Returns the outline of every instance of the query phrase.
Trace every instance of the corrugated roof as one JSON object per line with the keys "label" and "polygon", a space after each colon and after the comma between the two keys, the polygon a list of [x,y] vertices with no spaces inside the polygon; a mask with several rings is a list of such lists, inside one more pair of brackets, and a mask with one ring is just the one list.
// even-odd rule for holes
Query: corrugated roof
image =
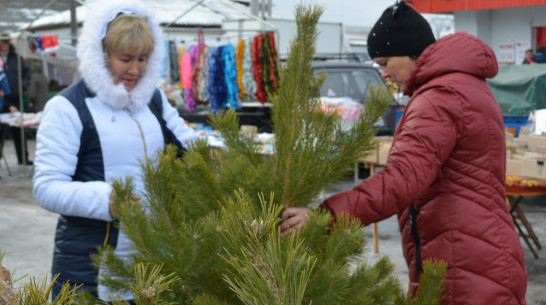
{"label": "corrugated roof", "polygon": [[[24,24],[32,20],[41,14],[43,10],[50,2],[50,0],[0,0],[0,31],[5,32],[11,32],[15,31]],[[60,11],[66,10],[70,8],[70,0],[57,0],[44,12],[42,16],[52,15]]]}
{"label": "corrugated roof", "polygon": [[[197,0],[174,1],[156,0],[144,0],[152,8],[160,23],[164,25],[170,24],[176,20],[176,23],[172,26],[191,26],[220,27],[223,20],[230,19],[244,19],[248,16],[218,0],[206,0],[196,6]],[[46,28],[53,28],[70,24],[70,10],[65,11],[48,16],[40,18],[34,21],[30,29],[35,30]],[[86,6],[79,6],[76,10],[76,15],[78,23],[82,23],[85,19],[87,8]],[[234,2],[233,5],[247,11],[249,9],[245,6]],[[176,19],[186,12],[182,19]],[[21,29],[26,28],[24,24]]]}

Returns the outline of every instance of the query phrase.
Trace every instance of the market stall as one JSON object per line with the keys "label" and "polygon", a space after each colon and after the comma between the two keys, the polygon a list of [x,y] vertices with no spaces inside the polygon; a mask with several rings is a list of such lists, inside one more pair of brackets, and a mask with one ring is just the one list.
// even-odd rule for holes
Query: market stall
{"label": "market stall", "polygon": [[505,117],[516,117],[520,116],[527,117],[533,111],[546,108],[546,70],[544,65],[536,64],[532,65],[500,65],[498,74],[493,78],[488,80],[489,85],[501,107]]}
{"label": "market stall", "polygon": [[7,161],[4,155],[3,151],[6,138],[8,133],[9,127],[19,127],[25,130],[32,130],[34,131],[38,128],[41,117],[41,113],[38,114],[34,113],[17,113],[4,113],[0,114],[0,160],[2,158],[10,176],[12,174]]}

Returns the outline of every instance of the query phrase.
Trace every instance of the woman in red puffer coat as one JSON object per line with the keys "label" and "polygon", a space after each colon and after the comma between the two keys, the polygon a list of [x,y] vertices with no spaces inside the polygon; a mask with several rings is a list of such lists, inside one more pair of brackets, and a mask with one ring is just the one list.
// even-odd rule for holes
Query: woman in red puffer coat
{"label": "woman in red puffer coat", "polygon": [[[404,253],[409,269],[410,282],[409,293],[416,294],[423,260],[438,258],[448,263],[442,304],[525,304],[527,273],[522,247],[506,202],[505,191],[505,137],[502,112],[485,80],[497,75],[498,67],[494,52],[481,40],[465,32],[458,32],[435,41],[428,23],[404,1],[386,10],[369,34],[368,43],[369,54],[382,69],[383,77],[393,80],[405,94],[412,96],[396,129],[386,167],[353,189],[330,197],[321,206],[335,216],[345,212],[357,218],[365,225],[380,221],[394,215],[398,215]],[[282,215],[282,229],[287,232],[305,224],[308,209],[303,208],[287,208]]]}

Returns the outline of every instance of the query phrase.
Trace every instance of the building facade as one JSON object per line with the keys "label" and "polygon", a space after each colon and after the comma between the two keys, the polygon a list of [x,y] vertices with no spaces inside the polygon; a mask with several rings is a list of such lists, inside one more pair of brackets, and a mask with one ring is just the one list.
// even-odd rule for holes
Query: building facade
{"label": "building facade", "polygon": [[507,0],[501,1],[479,0],[407,0],[416,10],[422,13],[437,13],[453,14],[455,31],[464,30],[482,39],[494,49],[499,63],[512,64],[521,64],[526,49],[531,49],[535,50],[538,45],[546,45],[546,0]]}

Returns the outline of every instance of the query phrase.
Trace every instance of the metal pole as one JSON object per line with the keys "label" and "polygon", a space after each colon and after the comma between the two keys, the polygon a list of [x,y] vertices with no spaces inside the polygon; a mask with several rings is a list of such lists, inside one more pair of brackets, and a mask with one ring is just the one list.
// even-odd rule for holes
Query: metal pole
{"label": "metal pole", "polygon": [[258,5],[257,1],[259,0],[251,0],[250,4],[251,14],[255,16],[259,15],[258,14]]}
{"label": "metal pole", "polygon": [[199,6],[200,4],[204,2],[204,0],[202,0],[198,2],[194,4],[194,5],[184,12],[174,20],[168,25],[163,28],[168,28],[172,26],[180,19],[188,13],[192,11],[195,7]]}
{"label": "metal pole", "polygon": [[21,31],[21,35],[18,36],[21,37],[22,33],[26,32],[27,30],[31,28],[32,24],[43,15],[45,11],[49,9],[57,0],[51,0],[42,10],[28,25],[25,29]]}
{"label": "metal pole", "polygon": [[[25,135],[24,118],[23,114],[24,112],[23,93],[22,74],[22,65],[21,60],[22,60],[21,56],[15,52],[17,61],[18,79],[19,106],[20,120],[21,125],[20,126],[21,146],[22,162],[24,167],[26,168],[27,161],[26,154],[26,146]],[[22,37],[18,37],[17,45],[19,45],[19,39]],[[25,174],[26,176],[26,171]]]}
{"label": "metal pole", "polygon": [[70,22],[71,34],[72,37],[71,42],[72,46],[76,46],[77,42],[77,26],[76,9],[76,5],[75,1],[70,1],[70,8],[71,24]]}

